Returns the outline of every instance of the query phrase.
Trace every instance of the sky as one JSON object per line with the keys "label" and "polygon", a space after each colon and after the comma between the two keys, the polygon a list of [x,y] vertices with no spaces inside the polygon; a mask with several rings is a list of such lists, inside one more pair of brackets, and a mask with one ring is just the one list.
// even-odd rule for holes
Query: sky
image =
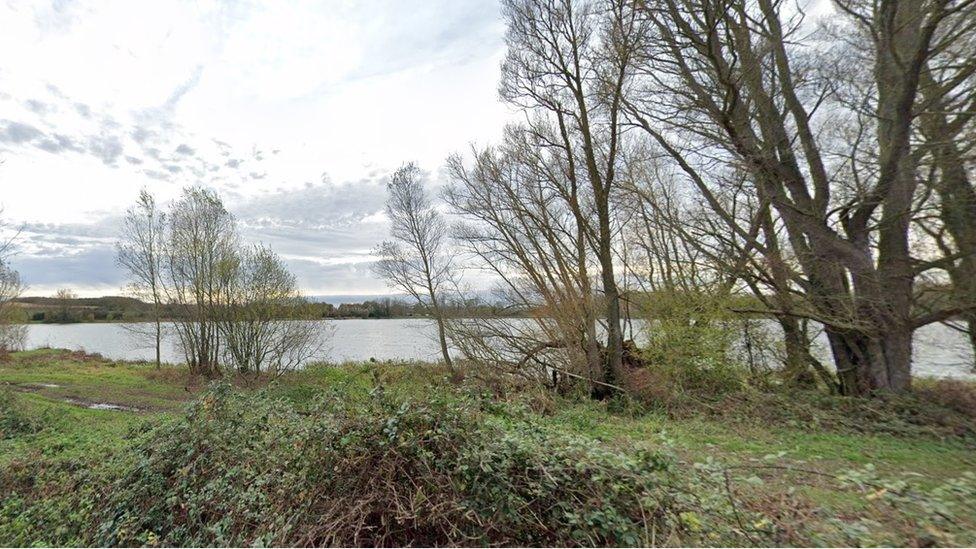
{"label": "sky", "polygon": [[175,198],[186,185],[200,184],[218,190],[248,241],[266,243],[284,258],[307,294],[386,294],[390,290],[370,272],[370,250],[386,237],[388,227],[383,208],[386,177],[405,161],[416,161],[428,174],[432,188],[442,183],[442,167],[448,154],[499,140],[503,126],[514,114],[498,100],[497,91],[505,28],[497,4],[489,0],[176,1],[0,1],[0,201],[6,234],[19,230],[16,255],[10,260],[28,285],[28,295],[48,295],[63,287],[85,296],[120,294],[125,274],[115,265],[114,246],[122,215],[144,187],[164,203]]}

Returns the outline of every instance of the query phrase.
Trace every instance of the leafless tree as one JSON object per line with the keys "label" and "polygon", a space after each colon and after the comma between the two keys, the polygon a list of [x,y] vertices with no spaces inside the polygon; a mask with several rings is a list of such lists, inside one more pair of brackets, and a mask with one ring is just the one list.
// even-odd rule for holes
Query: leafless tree
{"label": "leafless tree", "polygon": [[[750,241],[770,260],[769,249],[732,215],[717,197],[717,185],[742,170],[755,201],[768,203],[787,240],[797,267],[786,274],[803,295],[803,309],[779,312],[801,315],[824,323],[843,391],[861,394],[880,389],[903,390],[911,384],[911,335],[917,327],[966,311],[969,306],[919,312],[914,284],[919,273],[934,267],[911,256],[910,230],[919,189],[918,162],[912,137],[920,82],[926,60],[943,48],[953,20],[973,10],[973,2],[933,1],[837,2],[849,34],[870,41],[873,91],[864,96],[867,112],[848,110],[832,81],[817,78],[806,62],[814,54],[808,41],[801,40],[802,11],[784,14],[784,3],[771,0],[659,0],[634,3],[634,11],[654,30],[643,37],[634,91],[623,99],[630,122],[644,130],[675,164],[729,230]],[[632,63],[633,51],[616,64]],[[836,152],[846,138],[847,149]]]}
{"label": "leafless tree", "polygon": [[148,301],[152,307],[153,328],[151,334],[155,349],[155,362],[158,369],[161,363],[162,319],[162,310],[165,294],[162,277],[165,258],[165,248],[166,225],[165,214],[159,210],[153,196],[145,188],[140,194],[135,206],[127,210],[123,223],[122,234],[117,246],[117,261],[129,275],[129,291],[138,298]]}
{"label": "leafless tree", "polygon": [[437,325],[439,345],[445,363],[452,371],[454,367],[447,344],[444,293],[455,283],[452,257],[446,248],[448,227],[424,188],[422,171],[414,164],[409,162],[397,170],[392,176],[387,186],[387,213],[390,220],[392,240],[383,242],[373,253],[379,258],[374,267],[376,273],[387,281],[390,286],[406,293],[431,313]]}
{"label": "leafless tree", "polygon": [[221,352],[219,332],[216,319],[224,282],[221,271],[227,268],[239,243],[234,220],[214,191],[194,187],[185,189],[181,198],[172,204],[168,218],[167,256],[165,262],[165,283],[171,308],[175,311],[174,326],[191,373],[212,377],[218,375]]}
{"label": "leafless tree", "polygon": [[318,355],[322,349],[324,336],[322,328],[313,320],[308,303],[298,290],[297,281],[274,252],[263,246],[250,246],[236,252],[221,269],[222,283],[217,325],[222,339],[225,362],[231,364],[240,374],[251,375],[267,372],[276,376],[294,369]]}
{"label": "leafless tree", "polygon": [[559,141],[551,138],[559,132],[541,121],[532,126],[509,126],[502,146],[474,151],[470,167],[460,155],[447,160],[452,181],[445,194],[454,211],[464,219],[455,232],[463,250],[479,260],[479,264],[503,282],[502,293],[512,305],[534,312],[530,321],[518,325],[493,319],[467,323],[457,339],[466,353],[500,366],[506,364],[518,373],[529,368],[539,374],[556,369],[588,381],[598,394],[615,382],[607,377],[598,343],[597,306],[590,274],[599,268],[592,254],[580,216],[571,204],[580,199],[581,190],[566,172],[572,161]]}
{"label": "leafless tree", "polygon": [[611,204],[613,195],[618,186],[616,178],[621,152],[623,100],[631,71],[633,44],[644,33],[639,19],[624,0],[606,2],[563,0],[504,0],[502,9],[509,27],[506,37],[508,52],[503,64],[500,91],[503,98],[534,116],[545,118],[557,130],[554,143],[564,148],[567,161],[565,175],[578,193],[578,200],[570,200],[569,205],[598,261],[607,337],[606,379],[611,380],[623,377],[623,345],[620,290],[615,272],[615,224]]}
{"label": "leafless tree", "polygon": [[[9,259],[13,246],[13,237],[0,241],[0,350],[20,349],[23,345],[26,337],[26,325],[18,323],[19,311],[13,301],[23,293],[24,285],[18,272],[9,265]],[[0,222],[0,230],[4,227]]]}
{"label": "leafless tree", "polygon": [[[932,208],[915,220],[919,228],[930,238],[941,254],[944,268],[952,284],[952,299],[957,303],[976,303],[976,218],[976,96],[976,57],[972,53],[976,47],[976,17],[971,10],[957,9],[939,39],[941,47],[926,59],[920,75],[920,92],[915,109],[917,113],[917,136],[921,145],[915,150],[919,156],[920,176],[925,187],[931,191]],[[971,345],[976,351],[976,308],[962,312]]]}

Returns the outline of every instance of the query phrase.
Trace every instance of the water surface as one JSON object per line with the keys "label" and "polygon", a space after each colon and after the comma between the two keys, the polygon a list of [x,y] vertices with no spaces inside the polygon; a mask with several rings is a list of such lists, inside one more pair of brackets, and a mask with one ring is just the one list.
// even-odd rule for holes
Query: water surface
{"label": "water surface", "polygon": [[[319,321],[324,342],[324,347],[318,359],[332,362],[376,360],[437,360],[439,356],[434,324],[426,319],[348,319]],[[90,324],[35,324],[29,326],[26,346],[30,349],[48,346],[97,353],[114,360],[152,360],[154,356],[151,340],[137,332],[150,328],[149,324],[94,323]],[[965,335],[942,325],[929,325],[917,331],[914,346],[914,370],[917,375],[976,379],[972,371],[974,359],[972,350]],[[179,363],[183,360],[176,346],[175,336],[167,335],[161,348],[164,362]],[[829,363],[825,339],[822,335],[817,340],[816,354]]]}

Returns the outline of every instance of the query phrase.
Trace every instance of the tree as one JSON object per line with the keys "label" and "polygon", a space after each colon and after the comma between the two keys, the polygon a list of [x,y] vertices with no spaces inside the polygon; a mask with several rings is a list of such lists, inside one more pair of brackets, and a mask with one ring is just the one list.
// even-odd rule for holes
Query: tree
{"label": "tree", "polygon": [[507,365],[518,375],[532,374],[548,381],[548,371],[555,370],[588,381],[595,396],[604,395],[612,382],[604,368],[597,336],[598,307],[590,274],[597,269],[580,215],[572,205],[582,193],[575,179],[566,175],[572,160],[551,129],[540,122],[531,127],[508,126],[501,146],[474,151],[471,167],[458,154],[447,160],[451,183],[444,195],[454,211],[463,217],[454,235],[464,251],[481,261],[480,265],[501,281],[500,293],[509,306],[534,311],[531,322],[518,324],[496,319],[469,319],[456,323],[459,344],[468,355],[496,365]]}
{"label": "tree", "polygon": [[383,242],[374,252],[378,259],[374,267],[376,273],[387,281],[390,286],[406,293],[433,316],[437,325],[439,346],[445,363],[453,372],[454,367],[448,347],[445,322],[444,295],[454,281],[453,261],[446,248],[448,226],[429,198],[424,188],[422,171],[415,164],[409,163],[399,168],[391,177],[387,187],[387,212],[391,225],[391,240]]}
{"label": "tree", "polygon": [[[723,183],[736,180],[733,172],[743,171],[742,185],[759,205],[768,203],[776,225],[781,226],[796,268],[786,272],[788,293],[802,297],[802,303],[785,313],[813,319],[824,324],[843,392],[863,395],[879,390],[905,390],[910,386],[912,335],[916,328],[972,309],[971,302],[922,311],[914,284],[920,274],[941,267],[912,255],[911,221],[916,218],[920,186],[917,147],[912,137],[925,61],[947,46],[962,21],[972,17],[973,2],[933,1],[837,2],[840,28],[846,36],[869,43],[870,89],[841,89],[835,79],[819,78],[816,69],[817,45],[800,39],[802,15],[783,17],[783,4],[772,0],[658,0],[634,3],[633,9],[652,31],[642,37],[633,90],[623,101],[629,120],[647,134],[680,170],[725,227],[747,241],[769,261],[776,261],[774,252],[735,217],[719,199]],[[631,63],[633,52],[623,47],[627,55],[616,64]],[[852,102],[843,92],[854,92]]]}
{"label": "tree", "polygon": [[252,375],[268,372],[276,376],[296,368],[318,354],[322,346],[321,326],[312,321],[313,313],[308,303],[298,290],[296,278],[288,271],[279,257],[268,248],[261,246],[249,246],[235,252],[221,268],[221,292],[217,326],[223,342],[223,358],[241,374]]}
{"label": "tree", "polygon": [[241,245],[235,221],[215,192],[199,187],[187,187],[164,216],[151,194],[143,191],[134,207],[127,212],[118,249],[119,262],[130,274],[130,288],[153,303],[158,365],[162,312],[172,315],[173,327],[191,373],[208,377],[218,376],[226,365],[243,375],[256,375],[266,371],[277,375],[301,365],[320,351],[325,337],[320,326],[310,321],[315,311],[299,292],[296,280],[278,256],[266,247]]}
{"label": "tree", "polygon": [[[19,311],[13,303],[21,294],[25,288],[18,272],[9,266],[9,258],[13,247],[14,237],[0,241],[0,351],[21,348],[26,337],[26,326],[17,323]],[[4,225],[0,220],[0,230]]]}
{"label": "tree", "polygon": [[502,69],[501,95],[507,101],[549,121],[558,130],[554,137],[566,156],[566,175],[576,192],[576,199],[569,199],[569,205],[598,261],[607,329],[607,354],[605,378],[611,381],[623,378],[623,345],[620,291],[615,273],[614,244],[616,230],[611,198],[618,188],[616,177],[619,166],[622,138],[622,102],[631,72],[633,44],[643,34],[639,19],[625,1],[594,2],[565,0],[505,0],[503,12],[508,24],[506,39],[508,50]]}
{"label": "tree", "polygon": [[238,240],[234,220],[214,191],[192,186],[184,190],[180,199],[173,203],[170,209],[165,267],[166,285],[172,308],[175,312],[174,325],[189,367],[192,373],[212,377],[218,375],[221,352],[219,331],[217,324],[217,312],[225,280],[220,273],[232,259]]}
{"label": "tree", "polygon": [[117,245],[117,263],[127,271],[130,280],[129,289],[137,297],[148,301],[152,306],[153,327],[152,336],[155,348],[155,361],[157,368],[161,366],[162,314],[162,306],[164,301],[163,272],[165,253],[165,237],[166,223],[165,214],[158,209],[154,197],[143,188],[135,205],[127,211],[124,219],[121,238]]}
{"label": "tree", "polygon": [[72,310],[74,303],[78,296],[72,291],[66,288],[62,288],[57,290],[54,297],[57,305],[57,320],[62,323],[73,322],[76,320]]}

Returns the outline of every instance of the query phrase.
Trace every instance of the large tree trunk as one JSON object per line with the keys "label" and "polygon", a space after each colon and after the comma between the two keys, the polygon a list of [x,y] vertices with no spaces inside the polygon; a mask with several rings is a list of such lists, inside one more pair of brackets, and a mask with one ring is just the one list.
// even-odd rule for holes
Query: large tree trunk
{"label": "large tree trunk", "polygon": [[622,359],[623,355],[623,345],[620,310],[620,297],[614,273],[609,214],[605,208],[601,208],[599,223],[600,227],[599,258],[601,266],[601,278],[604,291],[605,307],[607,326],[607,353],[606,376],[608,383],[619,385],[623,380],[624,376]]}
{"label": "large tree trunk", "polygon": [[776,318],[784,334],[785,352],[785,361],[783,375],[788,384],[801,387],[810,387],[816,382],[809,365],[808,357],[810,352],[808,339],[798,319],[793,316],[781,315]]}

